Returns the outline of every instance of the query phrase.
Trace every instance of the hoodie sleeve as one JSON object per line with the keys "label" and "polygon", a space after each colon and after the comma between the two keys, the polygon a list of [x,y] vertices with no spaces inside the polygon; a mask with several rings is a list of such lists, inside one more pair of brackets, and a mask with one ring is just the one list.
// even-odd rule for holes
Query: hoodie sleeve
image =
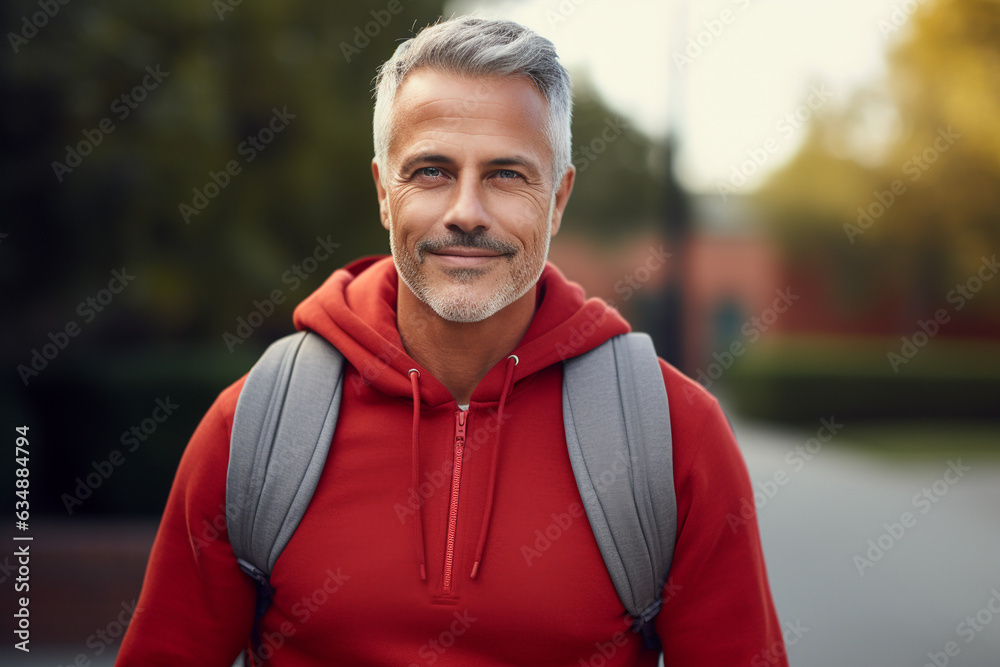
{"label": "hoodie sleeve", "polygon": [[663,594],[664,604],[654,623],[662,641],[665,665],[698,665],[702,667],[730,667],[734,665],[788,667],[783,638],[769,588],[748,472],[732,431],[716,400],[702,387],[661,362],[667,382],[674,444],[675,483],[678,511],[678,533],[671,569]]}
{"label": "hoodie sleeve", "polygon": [[207,667],[230,667],[250,636],[256,592],[251,580],[239,569],[227,536],[225,521],[225,493],[230,431],[235,403],[241,383],[237,383],[224,391],[210,408],[195,431],[181,459],[151,553],[136,610],[115,663],[117,667],[164,667],[182,664],[195,664]]}

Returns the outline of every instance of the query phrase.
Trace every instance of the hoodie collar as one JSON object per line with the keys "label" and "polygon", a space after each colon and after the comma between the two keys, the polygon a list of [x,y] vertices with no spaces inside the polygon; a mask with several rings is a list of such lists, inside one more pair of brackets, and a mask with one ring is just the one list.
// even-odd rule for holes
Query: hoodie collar
{"label": "hoodie collar", "polygon": [[[420,370],[420,396],[424,406],[435,407],[454,400],[447,388],[405,352],[396,324],[396,304],[398,278],[392,256],[364,257],[334,272],[321,287],[299,304],[293,316],[296,328],[313,330],[331,342],[360,373],[363,380],[390,397],[413,397],[409,369]],[[525,378],[553,364],[584,353],[616,335],[630,331],[628,323],[600,298],[586,299],[582,287],[568,280],[555,265],[547,261],[537,284],[535,314],[526,332],[512,353],[518,357],[517,379]],[[506,362],[499,362],[483,378],[472,394],[472,400],[479,402],[499,401],[505,384]]]}

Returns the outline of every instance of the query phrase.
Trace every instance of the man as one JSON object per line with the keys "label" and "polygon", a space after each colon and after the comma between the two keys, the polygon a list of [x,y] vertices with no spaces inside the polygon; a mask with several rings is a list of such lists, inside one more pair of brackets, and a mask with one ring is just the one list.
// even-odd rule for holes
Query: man
{"label": "man", "polygon": [[[558,231],[575,180],[570,158],[570,87],[550,42],[514,23],[458,18],[438,23],[400,46],[378,75],[372,168],[383,226],[388,230],[392,256],[360,259],[337,271],[295,310],[294,324],[325,336],[347,359],[339,420],[315,496],[272,572],[273,602],[260,622],[257,656],[278,667],[344,665],[655,665],[657,658],[631,630],[584,513],[566,447],[561,405],[562,362],[630,329],[617,312],[583,292],[546,261],[550,238]],[[661,360],[672,425],[678,526],[674,560],[656,626],[668,665],[720,666],[785,663],[782,639],[768,586],[755,517],[743,511],[753,495],[740,453],[718,405],[701,387]],[[227,667],[246,645],[253,625],[255,585],[239,568],[219,519],[223,515],[229,441],[241,380],[222,392],[194,434],[180,465],[157,538],[136,613],[119,655],[119,666],[192,664]]]}

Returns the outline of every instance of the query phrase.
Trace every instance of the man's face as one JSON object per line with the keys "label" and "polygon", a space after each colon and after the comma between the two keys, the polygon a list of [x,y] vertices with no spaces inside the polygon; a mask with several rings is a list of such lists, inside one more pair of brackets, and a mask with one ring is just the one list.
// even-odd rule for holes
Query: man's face
{"label": "man's face", "polygon": [[383,226],[390,232],[390,244],[398,274],[409,289],[440,316],[448,321],[473,322],[484,320],[525,295],[538,280],[548,254],[549,240],[557,231],[573,184],[573,168],[557,184],[552,177],[552,151],[544,130],[548,115],[548,103],[527,77],[470,78],[422,67],[409,73],[396,94],[394,130],[385,166],[372,162]]}

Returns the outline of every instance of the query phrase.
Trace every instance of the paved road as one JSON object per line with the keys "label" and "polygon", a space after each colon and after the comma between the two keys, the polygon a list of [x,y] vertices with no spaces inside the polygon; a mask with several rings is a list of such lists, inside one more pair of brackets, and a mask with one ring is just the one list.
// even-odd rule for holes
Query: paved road
{"label": "paved road", "polygon": [[[791,459],[813,434],[737,423],[736,429],[755,487],[761,492],[758,512],[772,589],[782,623],[799,625],[801,638],[789,633],[790,664],[800,667],[840,667],[844,666],[901,667],[996,667],[1000,666],[1000,614],[989,610],[1000,608],[1000,463],[956,458],[917,463],[881,461],[842,447],[850,436],[849,425],[807,459]],[[0,650],[0,665],[32,667],[70,665],[81,647],[32,653],[31,660]],[[95,667],[110,666],[113,658],[107,654],[92,662]],[[870,549],[869,540],[882,545],[882,553]]]}
{"label": "paved road", "polygon": [[760,496],[758,513],[772,589],[782,623],[798,622],[809,630],[788,647],[792,665],[800,667],[859,665],[883,667],[935,665],[951,665],[959,667],[998,667],[1000,663],[1000,614],[989,609],[1000,611],[1000,463],[953,458],[919,463],[888,461],[869,457],[839,446],[851,436],[847,426],[808,460],[786,458],[815,434],[735,424],[756,489],[770,491],[774,497]]}

